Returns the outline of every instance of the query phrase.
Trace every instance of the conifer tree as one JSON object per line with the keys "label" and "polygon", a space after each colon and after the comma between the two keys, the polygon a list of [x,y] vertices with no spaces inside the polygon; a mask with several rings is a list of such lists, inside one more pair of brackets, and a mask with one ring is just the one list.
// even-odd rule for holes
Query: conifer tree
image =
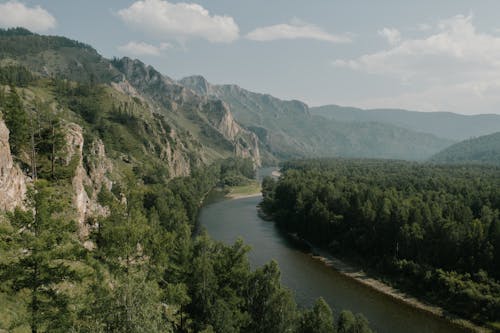
{"label": "conifer tree", "polygon": [[35,185],[35,189],[29,193],[27,207],[25,211],[18,209],[8,217],[13,229],[11,237],[13,243],[10,247],[12,262],[0,264],[0,276],[2,281],[8,282],[14,292],[22,292],[28,294],[26,323],[29,323],[32,332],[64,332],[72,325],[73,315],[70,305],[70,297],[67,291],[73,282],[77,282],[81,276],[71,267],[82,254],[82,249],[74,237],[76,231],[74,222],[63,217],[60,213],[65,202],[45,181],[38,181]]}

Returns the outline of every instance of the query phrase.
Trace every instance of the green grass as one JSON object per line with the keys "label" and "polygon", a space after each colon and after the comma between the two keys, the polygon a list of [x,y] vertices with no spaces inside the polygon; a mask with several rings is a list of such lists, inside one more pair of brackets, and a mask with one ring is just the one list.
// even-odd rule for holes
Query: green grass
{"label": "green grass", "polygon": [[261,192],[261,188],[260,183],[256,181],[252,181],[252,182],[246,185],[228,187],[229,189],[228,193],[225,195],[228,197],[234,198],[242,196],[246,196],[251,195],[258,194]]}

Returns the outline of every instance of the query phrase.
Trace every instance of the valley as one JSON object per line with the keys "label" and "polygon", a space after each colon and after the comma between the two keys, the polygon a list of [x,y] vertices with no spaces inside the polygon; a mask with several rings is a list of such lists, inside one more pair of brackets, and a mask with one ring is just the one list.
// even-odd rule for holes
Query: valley
{"label": "valley", "polygon": [[[466,116],[448,112],[420,112],[395,109],[368,110],[330,105],[314,108],[299,100],[286,100],[231,84],[212,84],[199,74],[175,80],[142,61],[128,56],[106,58],[90,45],[61,36],[39,34],[23,28],[0,29],[0,332],[229,332],[366,333],[499,331],[500,314],[500,232],[499,151],[500,115]],[[364,274],[334,271],[324,259],[330,256],[350,259]],[[387,296],[370,287],[372,275],[391,287],[400,298]],[[408,305],[407,294],[437,311]],[[304,241],[318,248],[304,249]]]}

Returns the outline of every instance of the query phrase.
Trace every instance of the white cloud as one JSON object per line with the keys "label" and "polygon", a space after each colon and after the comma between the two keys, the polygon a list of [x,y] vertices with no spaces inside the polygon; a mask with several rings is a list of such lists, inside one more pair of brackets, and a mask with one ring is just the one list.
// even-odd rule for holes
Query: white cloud
{"label": "white cloud", "polygon": [[163,50],[170,48],[170,44],[166,43],[162,43],[158,46],[157,46],[143,42],[130,41],[130,42],[124,45],[118,47],[118,50],[125,54],[133,56],[159,56]]}
{"label": "white cloud", "polygon": [[23,27],[30,30],[38,32],[46,31],[56,27],[56,19],[46,10],[38,6],[32,7],[28,7],[24,4],[14,0],[15,1],[10,1],[0,4],[0,27],[4,28],[19,27]]}
{"label": "white cloud", "polygon": [[392,28],[382,28],[384,29],[378,31],[378,34],[383,37],[392,45],[398,44],[401,40],[401,34],[399,30]]}
{"label": "white cloud", "polygon": [[[332,65],[367,73],[396,78],[405,84],[413,92],[372,101],[379,106],[382,101],[392,105],[397,102],[407,107],[412,104],[418,107],[425,103],[429,109],[442,109],[461,112],[471,112],[478,111],[487,112],[500,111],[493,105],[500,105],[499,91],[500,85],[500,37],[491,34],[478,32],[473,24],[472,16],[459,15],[448,19],[440,21],[436,27],[436,31],[423,38],[403,39],[397,44],[393,45],[389,49],[363,55],[355,59],[335,60]],[[466,110],[473,107],[474,102],[476,108]]]}
{"label": "white cloud", "polygon": [[212,42],[218,42],[227,43],[236,40],[239,36],[239,28],[232,17],[226,16],[211,15],[208,10],[197,4],[187,3],[172,3],[162,0],[142,0],[134,2],[129,8],[121,9],[118,13],[119,17],[126,23],[137,29],[163,38],[168,37],[183,40],[190,38],[202,38]]}
{"label": "white cloud", "polygon": [[348,36],[333,35],[325,31],[316,25],[299,22],[296,20],[290,24],[280,24],[257,28],[246,35],[246,38],[257,41],[270,41],[282,39],[312,39],[336,43],[344,43],[352,41]]}
{"label": "white cloud", "polygon": [[487,34],[478,33],[472,23],[472,18],[459,15],[447,20],[441,21],[438,26],[439,31],[422,39],[407,39],[387,50],[364,55],[356,59],[346,60],[335,60],[335,65],[361,71],[385,75],[393,75],[409,79],[413,77],[424,77],[440,81],[448,81],[458,77],[463,78],[482,78],[500,75],[500,37]]}

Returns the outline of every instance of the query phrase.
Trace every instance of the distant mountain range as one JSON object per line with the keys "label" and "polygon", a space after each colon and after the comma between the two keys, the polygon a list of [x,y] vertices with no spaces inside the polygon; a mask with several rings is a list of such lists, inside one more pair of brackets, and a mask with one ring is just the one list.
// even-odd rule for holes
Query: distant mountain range
{"label": "distant mountain range", "polygon": [[500,132],[467,140],[466,140],[453,145],[445,149],[432,157],[431,161],[441,163],[475,163],[500,165]]}
{"label": "distant mountain range", "polygon": [[398,109],[373,109],[367,110],[351,107],[346,107],[335,105],[325,105],[327,106],[311,107],[310,110],[311,114],[324,116],[329,119],[346,122],[377,122],[390,124],[418,132],[429,133],[442,138],[459,141],[500,131],[500,115],[493,114],[471,115],[464,115],[448,112],[421,112]]}
{"label": "distant mountain range", "polygon": [[235,118],[241,125],[257,134],[263,149],[280,159],[326,156],[379,158],[418,160],[424,160],[456,141],[445,138],[440,138],[430,133],[421,133],[388,123],[378,122],[347,122],[327,119],[314,115],[306,104],[296,100],[284,101],[267,94],[254,93],[234,85],[216,85],[208,83],[202,76],[190,76],[178,82],[198,94],[215,99],[219,99],[228,104]]}
{"label": "distant mountain range", "polygon": [[[11,66],[21,66],[41,77],[62,79],[83,83],[101,83],[122,95],[129,96],[139,108],[143,109],[144,117],[163,117],[169,126],[166,136],[175,144],[168,155],[172,160],[172,175],[185,174],[192,167],[234,154],[254,159],[257,164],[274,165],[281,160],[294,158],[325,157],[385,158],[389,159],[426,160],[455,143],[468,138],[500,131],[500,115],[465,116],[451,113],[424,113],[401,110],[365,110],[335,106],[328,106],[311,108],[303,102],[295,100],[285,101],[266,94],[251,92],[235,85],[213,85],[200,76],[191,76],[178,81],[172,79],[138,60],[126,58],[109,60],[101,56],[91,46],[62,37],[37,35],[23,29],[7,31],[0,31],[0,67]],[[145,120],[149,129],[154,126]]]}

